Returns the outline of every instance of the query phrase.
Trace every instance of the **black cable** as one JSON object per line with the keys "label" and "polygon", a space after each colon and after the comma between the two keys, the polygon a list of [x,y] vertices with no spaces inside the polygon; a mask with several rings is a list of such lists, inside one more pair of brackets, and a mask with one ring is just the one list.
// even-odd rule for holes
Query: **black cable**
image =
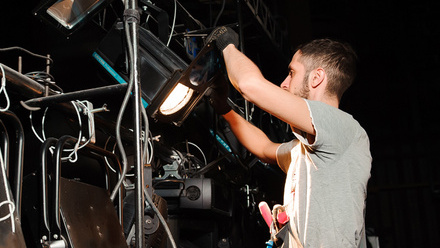
{"label": "black cable", "polygon": [[226,0],[223,0],[222,6],[220,11],[217,16],[215,21],[213,27],[216,27],[219,19],[222,14],[224,10]]}
{"label": "black cable", "polygon": [[65,92],[63,90],[60,86],[56,85],[54,77],[50,74],[43,71],[32,71],[34,72],[29,72],[25,74],[24,75],[43,85],[43,86],[47,86],[50,88],[55,88],[61,93]]}
{"label": "black cable", "polygon": [[50,57],[42,55],[37,54],[29,51],[21,47],[15,46],[14,47],[2,48],[0,48],[0,52],[10,51],[13,50],[17,50],[22,51],[26,53],[35,57],[36,57],[51,61],[50,62],[50,64],[53,64],[53,60]]}
{"label": "black cable", "polygon": [[164,179],[159,181],[158,181],[153,184],[152,186],[154,189],[157,185],[161,185],[160,184],[169,182],[182,184],[183,186],[182,190],[186,189],[185,188],[185,182],[183,180],[173,179]]}
{"label": "black cable", "polygon": [[219,162],[228,156],[231,153],[227,153],[222,156],[213,161],[212,161],[202,168],[194,173],[193,176],[194,177],[200,175],[202,175],[209,171],[214,166]]}
{"label": "black cable", "polygon": [[46,72],[42,71],[31,71],[33,72],[28,72],[24,74],[26,76],[30,78],[35,80],[38,79],[45,79],[49,78],[53,81],[54,81],[54,77],[50,74]]}

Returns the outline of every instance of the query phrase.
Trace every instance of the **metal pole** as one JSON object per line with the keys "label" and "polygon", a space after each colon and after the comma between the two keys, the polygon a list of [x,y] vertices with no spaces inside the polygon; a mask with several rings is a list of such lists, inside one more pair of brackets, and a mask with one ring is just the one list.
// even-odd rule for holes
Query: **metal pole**
{"label": "metal pole", "polygon": [[[133,72],[133,98],[134,104],[133,108],[134,116],[134,133],[135,157],[136,178],[135,187],[135,200],[136,198],[135,207],[136,216],[135,231],[135,244],[136,248],[142,248],[145,243],[143,231],[144,215],[144,198],[143,189],[144,185],[143,180],[143,169],[141,135],[141,109],[140,76],[139,70],[140,66],[138,55],[139,38],[138,35],[139,29],[138,20],[132,20],[130,27],[130,32],[132,40],[133,50],[133,61],[135,66]],[[129,9],[133,12],[137,11],[137,0],[130,0],[129,5]]]}
{"label": "metal pole", "polygon": [[[42,96],[44,94],[45,90],[44,86],[26,76],[25,76],[11,68],[3,64],[2,65],[4,69],[6,78],[9,82],[8,86],[10,86],[18,90],[20,90],[21,96],[30,97]],[[1,70],[0,71],[0,76],[4,76]]]}
{"label": "metal pole", "polygon": [[92,99],[95,97],[106,95],[105,96],[120,94],[124,93],[127,89],[127,84],[116,84],[112,85],[94,88],[65,93],[35,98],[25,101],[25,104],[31,107],[42,107],[58,103],[67,102],[78,99],[87,100]]}

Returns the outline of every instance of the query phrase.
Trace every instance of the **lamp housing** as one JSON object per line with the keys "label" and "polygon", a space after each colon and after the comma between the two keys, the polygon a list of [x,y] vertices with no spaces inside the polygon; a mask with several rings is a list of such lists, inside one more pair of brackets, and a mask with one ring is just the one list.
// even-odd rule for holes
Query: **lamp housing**
{"label": "lamp housing", "polygon": [[[177,126],[181,125],[204,95],[212,83],[221,73],[220,53],[210,44],[205,44],[196,57],[188,64],[155,36],[151,31],[139,26],[139,51],[138,56],[140,59],[140,76],[142,95],[142,100],[149,116],[158,121],[172,123]],[[98,48],[93,55],[95,58],[117,82],[122,83],[128,82],[128,69],[123,32],[115,26],[101,42]],[[177,108],[170,107],[170,102],[173,100],[177,102]]]}

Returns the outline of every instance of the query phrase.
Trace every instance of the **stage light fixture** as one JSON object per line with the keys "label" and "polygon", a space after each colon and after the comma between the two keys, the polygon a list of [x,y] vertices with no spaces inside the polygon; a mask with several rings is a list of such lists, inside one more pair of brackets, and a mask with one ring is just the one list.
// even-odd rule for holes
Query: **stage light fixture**
{"label": "stage light fixture", "polygon": [[55,26],[59,30],[66,35],[70,35],[75,31],[83,24],[89,20],[98,12],[113,0],[43,0],[33,11],[35,15]]}
{"label": "stage light fixture", "polygon": [[[212,83],[217,77],[222,76],[220,58],[219,52],[213,48],[213,44],[205,44],[196,57],[188,64],[155,36],[151,31],[139,27],[139,44],[140,72],[142,95],[143,103],[149,116],[158,121],[170,123],[180,126],[187,117],[202,98]],[[101,42],[97,50],[93,55],[98,62],[105,68],[114,79],[120,83],[128,82],[126,58],[124,44],[122,36],[124,33],[116,28],[117,24]]]}

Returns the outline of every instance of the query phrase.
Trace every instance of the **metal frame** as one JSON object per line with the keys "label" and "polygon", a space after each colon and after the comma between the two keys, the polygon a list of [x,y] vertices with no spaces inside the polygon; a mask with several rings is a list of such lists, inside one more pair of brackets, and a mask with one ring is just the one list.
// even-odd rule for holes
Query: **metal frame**
{"label": "metal frame", "polygon": [[277,25],[277,21],[273,18],[271,12],[265,3],[261,0],[241,0],[244,1],[254,15],[255,19],[259,22],[261,26],[272,42],[276,47],[282,50],[287,43],[286,38],[287,31],[280,29],[280,25]]}

